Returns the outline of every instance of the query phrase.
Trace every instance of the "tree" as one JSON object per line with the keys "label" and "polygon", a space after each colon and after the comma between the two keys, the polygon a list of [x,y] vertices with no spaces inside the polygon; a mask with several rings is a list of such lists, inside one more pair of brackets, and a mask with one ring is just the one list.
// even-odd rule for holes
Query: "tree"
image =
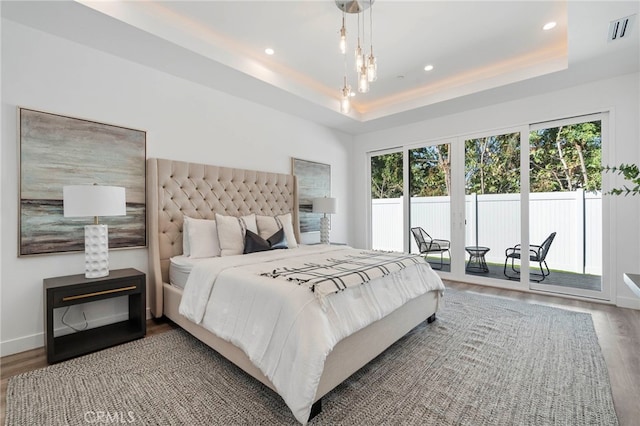
{"label": "tree", "polygon": [[403,159],[401,151],[395,153],[385,154],[371,157],[371,199],[397,198],[402,196],[403,192]]}
{"label": "tree", "polygon": [[519,133],[513,133],[482,138],[472,139],[465,141],[465,159],[466,193],[489,194],[520,193],[520,148]]}
{"label": "tree", "polygon": [[[595,121],[533,131],[529,135],[530,192],[555,192],[576,190],[597,191],[601,189],[601,121]],[[521,150],[519,133],[506,134],[465,140],[465,193],[489,194],[520,193],[520,160]],[[412,197],[446,196],[451,194],[451,174],[450,143],[409,150],[409,190]],[[403,195],[403,153],[398,152],[371,157],[372,198],[397,198]]]}
{"label": "tree", "polygon": [[410,196],[415,197],[445,196],[450,195],[451,179],[451,174],[449,154],[450,144],[441,144],[443,145],[431,146],[409,150],[410,181],[409,185],[410,189]]}
{"label": "tree", "polygon": [[539,130],[530,133],[530,183],[532,192],[572,191],[580,188],[589,191],[601,190],[601,121],[590,122]]}

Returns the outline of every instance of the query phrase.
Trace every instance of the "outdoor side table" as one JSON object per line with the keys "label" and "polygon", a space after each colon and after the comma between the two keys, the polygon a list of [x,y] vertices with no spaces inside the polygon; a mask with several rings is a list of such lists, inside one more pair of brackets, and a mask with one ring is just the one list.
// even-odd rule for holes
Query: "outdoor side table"
{"label": "outdoor side table", "polygon": [[483,246],[468,246],[464,249],[469,253],[470,257],[466,267],[466,271],[473,272],[488,273],[489,269],[486,263],[485,254],[491,249]]}

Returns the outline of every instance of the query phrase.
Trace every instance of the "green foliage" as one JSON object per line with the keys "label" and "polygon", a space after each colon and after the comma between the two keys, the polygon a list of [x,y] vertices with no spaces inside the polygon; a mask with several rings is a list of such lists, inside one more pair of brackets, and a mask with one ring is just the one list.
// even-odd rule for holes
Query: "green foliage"
{"label": "green foliage", "polygon": [[608,172],[616,173],[623,176],[627,180],[636,186],[630,188],[624,184],[622,188],[614,188],[606,194],[619,195],[636,195],[640,194],[640,170],[637,164],[620,164],[622,165],[613,167],[607,166],[602,168],[603,171]]}
{"label": "green foliage", "polygon": [[465,158],[466,194],[497,194],[520,193],[520,150],[519,133],[508,134],[475,139],[465,141]]}
{"label": "green foliage", "polygon": [[596,191],[601,189],[601,121],[590,122],[539,130],[530,133],[530,187],[532,192],[550,192],[573,191],[580,188],[589,191]]}
{"label": "green foliage", "polygon": [[[596,121],[533,131],[529,137],[530,151],[529,160],[531,192],[559,192],[576,190],[597,191],[601,189],[601,121]],[[490,194],[520,193],[520,185],[520,133],[465,140],[465,193]],[[446,196],[451,194],[451,164],[449,143],[409,150],[409,190],[412,197]],[[371,157],[372,198],[397,198],[403,195],[403,158],[400,152]],[[635,183],[637,187],[621,189],[621,193],[638,194],[638,175],[624,175]],[[619,167],[608,169],[614,171],[623,170]]]}
{"label": "green foliage", "polygon": [[395,198],[401,197],[403,193],[403,160],[401,151],[395,153],[385,154],[371,157],[371,185],[372,183],[371,193],[372,199]]}
{"label": "green foliage", "polygon": [[[410,181],[409,185],[412,196],[445,196],[449,194],[450,179],[449,162],[449,145],[440,145],[409,150]],[[371,190],[372,198],[378,199],[402,197],[403,191],[403,162],[402,153],[398,152],[371,157],[371,174],[372,186]]]}
{"label": "green foliage", "polygon": [[409,185],[411,197],[417,197],[446,196],[450,194],[450,160],[449,156],[450,144],[444,144],[442,145],[432,146],[409,150],[410,181]]}

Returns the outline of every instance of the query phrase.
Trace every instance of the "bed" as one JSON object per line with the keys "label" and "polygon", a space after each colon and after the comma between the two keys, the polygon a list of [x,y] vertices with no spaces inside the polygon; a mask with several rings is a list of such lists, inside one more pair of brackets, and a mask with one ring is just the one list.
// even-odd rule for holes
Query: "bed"
{"label": "bed", "polygon": [[[281,395],[287,403],[286,395],[254,364],[243,349],[181,314],[180,307],[185,289],[171,284],[176,272],[186,277],[185,272],[175,267],[175,260],[183,254],[183,229],[184,217],[214,219],[216,214],[237,217],[257,214],[267,216],[290,215],[295,239],[300,242],[298,221],[297,186],[295,177],[291,175],[230,168],[162,159],[148,159],[147,202],[149,237],[149,295],[151,312],[154,317],[166,316],[194,336],[215,350],[250,375]],[[321,411],[322,397],[420,323],[435,320],[442,288],[412,298],[393,311],[335,343],[324,361],[318,382],[314,386],[315,393],[306,409],[291,409],[294,416],[303,424]],[[324,247],[303,248],[318,255],[334,248]],[[283,257],[279,254],[265,253],[264,257]],[[171,258],[174,258],[174,270],[170,280]],[[282,254],[293,255],[293,250],[281,250]],[[343,251],[349,248],[336,248]]]}

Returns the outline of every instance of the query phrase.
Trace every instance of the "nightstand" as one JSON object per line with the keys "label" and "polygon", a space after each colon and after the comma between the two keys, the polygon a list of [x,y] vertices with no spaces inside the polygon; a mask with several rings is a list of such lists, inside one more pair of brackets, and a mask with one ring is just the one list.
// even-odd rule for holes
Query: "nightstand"
{"label": "nightstand", "polygon": [[[106,348],[142,337],[146,334],[146,278],[145,274],[135,269],[112,270],[108,276],[99,278],[87,279],[83,274],[43,279],[44,297],[45,341],[48,363],[53,363]],[[53,322],[53,313],[54,309],[116,297],[128,296],[129,318],[127,320],[103,326],[54,337]]]}

